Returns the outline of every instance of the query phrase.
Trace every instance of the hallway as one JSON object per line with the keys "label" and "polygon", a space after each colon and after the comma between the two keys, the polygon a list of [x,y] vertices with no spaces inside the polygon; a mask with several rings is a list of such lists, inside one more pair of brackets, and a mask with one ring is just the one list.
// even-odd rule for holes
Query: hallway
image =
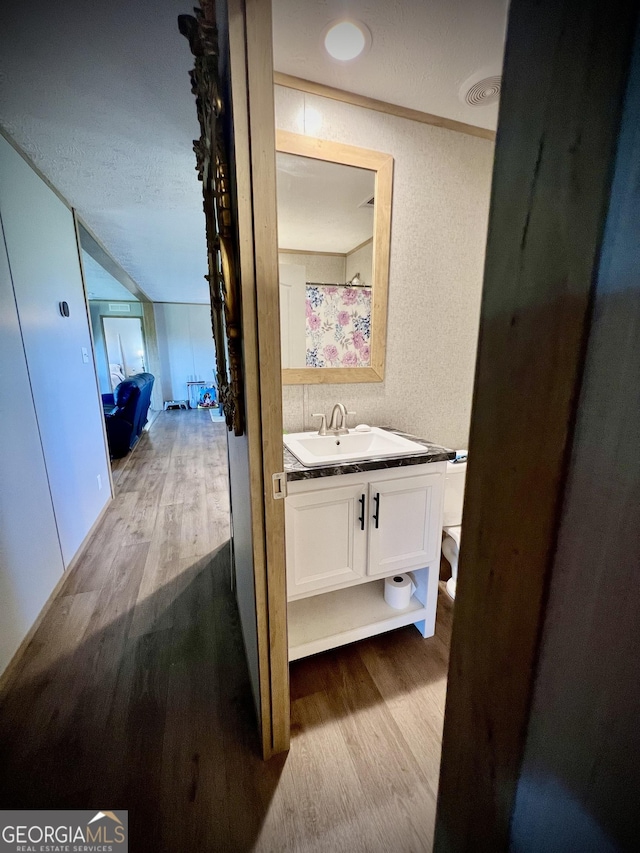
{"label": "hallway", "polygon": [[435,807],[451,613],[448,603],[440,602],[437,636],[426,641],[411,627],[295,663],[292,667],[292,747],[289,756],[262,763],[236,607],[230,588],[228,496],[225,425],[212,423],[207,411],[161,412],[126,465],[118,468],[116,495],[79,562],[71,571],[0,697],[0,800],[3,808],[128,808],[132,851],[368,851],[429,851]]}

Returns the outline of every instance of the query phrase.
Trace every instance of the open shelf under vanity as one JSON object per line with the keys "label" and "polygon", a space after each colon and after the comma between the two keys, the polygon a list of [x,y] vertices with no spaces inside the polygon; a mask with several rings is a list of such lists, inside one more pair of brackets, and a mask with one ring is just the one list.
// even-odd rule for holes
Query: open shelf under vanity
{"label": "open shelf under vanity", "polygon": [[413,595],[407,608],[400,610],[389,607],[384,598],[384,579],[370,582],[289,602],[288,607],[289,657],[291,661],[397,628],[428,619],[428,609]]}

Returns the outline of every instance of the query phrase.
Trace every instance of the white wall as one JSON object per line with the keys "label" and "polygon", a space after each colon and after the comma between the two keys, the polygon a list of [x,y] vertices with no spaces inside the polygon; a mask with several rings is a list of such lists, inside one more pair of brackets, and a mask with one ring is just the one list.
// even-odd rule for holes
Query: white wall
{"label": "white wall", "polygon": [[[19,318],[64,563],[69,564],[110,496],[108,460],[104,437],[101,406],[91,352],[91,341],[72,213],[4,138],[0,137],[0,208]],[[69,305],[70,317],[62,318],[57,304],[64,299]],[[28,514],[22,527],[25,536],[34,535]],[[36,485],[25,478],[21,488],[30,496]],[[11,363],[2,367],[5,375],[14,368]],[[83,361],[82,349],[87,349],[88,359]],[[101,476],[102,488],[98,487],[97,477]],[[25,385],[23,393],[28,396],[29,388]]]}
{"label": "white wall", "polygon": [[306,317],[305,313],[306,299],[306,269],[303,264],[281,263],[279,269],[281,362],[283,368],[303,368],[306,364]]}
{"label": "white wall", "polygon": [[29,384],[29,379],[3,237],[0,229],[0,363],[3,367],[0,385],[0,673],[4,670],[61,576],[64,570],[34,406]]}
{"label": "white wall", "polygon": [[364,245],[347,254],[346,259],[346,272],[345,281],[350,281],[359,272],[362,285],[372,286],[373,244],[373,239]]}
{"label": "white wall", "polygon": [[233,433],[227,432],[228,444],[229,475],[234,561],[237,600],[254,701],[259,715],[261,706],[259,686],[259,662],[258,651],[253,546],[248,448],[247,435],[236,437]]}
{"label": "white wall", "polygon": [[205,380],[209,384],[213,384],[215,364],[215,350],[212,333],[210,307],[206,305],[175,303],[154,303],[154,309],[158,344],[161,366],[162,392],[163,400],[187,399],[186,383],[192,377]]}
{"label": "white wall", "polygon": [[283,390],[284,427],[290,431],[313,428],[311,413],[329,410],[337,400],[357,412],[356,422],[393,425],[451,447],[465,447],[468,439],[494,146],[490,141],[276,86],[276,127],[303,134],[305,109],[314,109],[322,121],[318,137],[386,152],[394,156],[394,171],[386,374],[384,383],[336,385],[285,386]]}
{"label": "white wall", "polygon": [[284,264],[305,265],[306,282],[323,283],[346,283],[346,255],[321,255],[317,253],[296,253],[279,251],[279,263]]}

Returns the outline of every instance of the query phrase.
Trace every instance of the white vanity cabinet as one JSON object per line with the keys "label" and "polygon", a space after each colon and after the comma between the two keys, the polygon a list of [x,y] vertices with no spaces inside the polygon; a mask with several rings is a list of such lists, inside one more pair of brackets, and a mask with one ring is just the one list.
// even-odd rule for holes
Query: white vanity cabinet
{"label": "white vanity cabinet", "polygon": [[[286,548],[288,597],[312,594],[319,590],[359,581],[365,576],[366,560],[366,527],[365,508],[367,487],[363,482],[289,494],[286,500]],[[340,482],[341,477],[331,478]]]}
{"label": "white vanity cabinet", "polygon": [[[440,554],[444,485],[446,464],[437,462],[325,477],[296,480],[288,483],[285,507],[288,611],[289,615],[290,660],[414,622],[425,637],[434,633]],[[417,587],[409,607],[401,611],[389,607],[384,600],[384,577],[410,572]]]}

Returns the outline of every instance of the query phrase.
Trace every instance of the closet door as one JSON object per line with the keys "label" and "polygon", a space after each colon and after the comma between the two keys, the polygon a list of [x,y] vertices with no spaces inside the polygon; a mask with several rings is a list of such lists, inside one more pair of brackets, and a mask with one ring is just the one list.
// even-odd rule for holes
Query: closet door
{"label": "closet door", "polygon": [[62,575],[64,570],[28,373],[2,231],[0,226],[0,363],[4,371],[0,387],[0,674],[5,669]]}
{"label": "closet door", "polygon": [[[75,225],[72,212],[6,140],[0,136],[0,192],[4,233],[26,358],[65,567],[71,561],[110,497],[109,463],[105,441],[102,407],[92,355],[92,344],[77,244]],[[61,301],[68,303],[69,315],[64,317],[58,307]]]}

